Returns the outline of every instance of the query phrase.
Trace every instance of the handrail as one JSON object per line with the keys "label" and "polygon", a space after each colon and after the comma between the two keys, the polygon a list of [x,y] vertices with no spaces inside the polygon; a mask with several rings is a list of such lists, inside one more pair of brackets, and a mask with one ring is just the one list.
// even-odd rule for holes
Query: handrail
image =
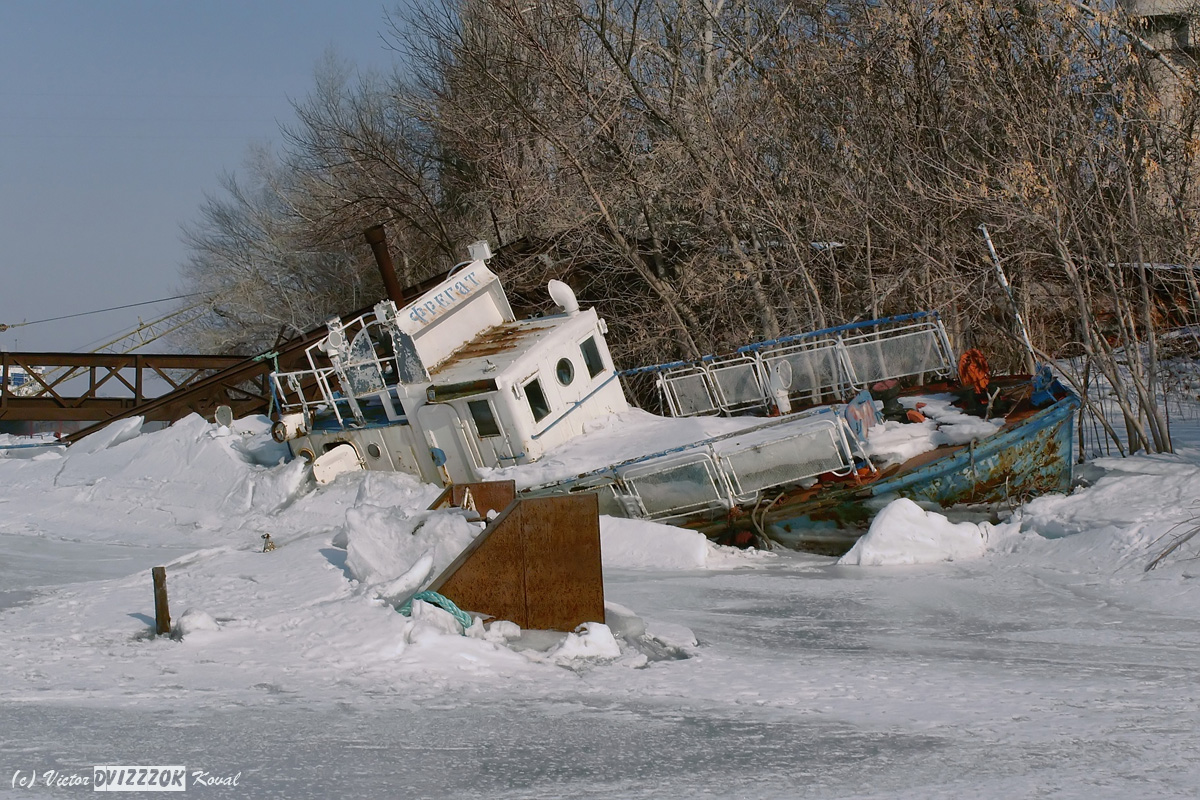
{"label": "handrail", "polygon": [[[859,462],[876,471],[861,441],[848,426],[843,415],[830,406],[787,418],[624,461],[569,478],[524,490],[536,493],[607,489],[628,515],[666,521],[706,510],[729,508],[750,502],[767,490],[802,482],[826,471],[843,477],[853,473]],[[746,473],[745,456],[798,439],[813,443],[817,448],[813,453],[828,457],[817,472],[795,472],[785,477],[762,482],[753,469]],[[643,485],[654,487],[656,478],[681,470],[691,470],[701,465],[710,482],[692,483],[698,493],[678,495],[668,505],[651,487],[649,495]],[[754,434],[798,422],[810,423],[757,442]],[[734,438],[733,447],[721,448],[720,443]]]}
{"label": "handrail", "polygon": [[682,360],[621,370],[617,374],[622,377],[663,371],[679,367],[709,362],[725,355],[737,355],[758,350],[762,348],[786,344],[820,336],[825,336],[875,326],[900,323],[930,317],[936,320],[940,318],[939,311],[921,311],[906,314],[840,325],[758,342],[743,346],[729,354],[704,355],[698,359]]}
{"label": "handrail", "polygon": [[650,460],[703,447],[732,438],[829,413],[836,413],[836,408],[832,406],[822,406],[772,420],[768,422],[656,452],[635,457],[566,478],[531,487],[525,491],[537,491],[554,488],[591,477],[598,477],[607,472],[612,472],[623,467]]}
{"label": "handrail", "polygon": [[[653,373],[673,417],[708,413],[729,414],[748,406],[770,406],[775,399],[770,374],[775,363],[800,358],[824,358],[823,351],[832,351],[834,363],[827,365],[808,364],[808,370],[817,368],[823,376],[828,368],[833,371],[832,379],[811,385],[789,385],[788,391],[812,395],[813,402],[830,395],[845,399],[850,391],[885,378],[880,376],[880,367],[889,378],[928,373],[947,374],[953,369],[953,353],[937,312],[916,312],[880,319],[848,324],[747,345],[726,356],[706,356],[698,361],[679,361],[622,371],[621,377]],[[895,345],[914,338],[923,344],[923,355],[916,370],[905,358],[890,366],[879,365],[860,376],[863,347]],[[741,386],[734,397],[727,396],[726,388],[718,373],[739,361],[750,362],[755,387]],[[890,327],[871,333],[863,329],[882,325]],[[701,384],[691,384],[696,378]]]}
{"label": "handrail", "polygon": [[750,352],[766,347],[776,346],[819,336],[833,335],[863,328],[889,324],[896,324],[932,316],[936,320],[939,316],[937,311],[921,311],[912,313],[842,325],[750,344],[738,348],[736,353]]}

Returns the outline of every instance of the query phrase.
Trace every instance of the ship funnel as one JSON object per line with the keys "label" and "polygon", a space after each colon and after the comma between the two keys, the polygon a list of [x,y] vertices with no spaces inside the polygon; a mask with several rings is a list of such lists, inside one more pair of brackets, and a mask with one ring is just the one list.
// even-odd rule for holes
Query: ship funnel
{"label": "ship funnel", "polygon": [[406,304],[403,289],[400,285],[395,272],[393,262],[387,245],[385,228],[381,223],[365,230],[364,235],[372,250],[388,296],[398,307],[402,307]]}
{"label": "ship funnel", "polygon": [[551,280],[548,284],[548,290],[552,300],[561,308],[563,312],[569,315],[574,315],[579,313],[580,308],[576,297],[570,286],[563,282],[558,280]]}

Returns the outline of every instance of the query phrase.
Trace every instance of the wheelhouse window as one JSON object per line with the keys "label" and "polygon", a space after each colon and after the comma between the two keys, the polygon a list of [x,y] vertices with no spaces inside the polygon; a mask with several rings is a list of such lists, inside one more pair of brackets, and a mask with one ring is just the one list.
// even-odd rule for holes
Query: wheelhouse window
{"label": "wheelhouse window", "polygon": [[487,400],[468,401],[469,410],[479,436],[483,438],[500,436],[501,433],[491,405]]}
{"label": "wheelhouse window", "polygon": [[550,408],[539,380],[535,379],[524,385],[523,390],[532,414],[535,421],[540,421],[550,414]]}
{"label": "wheelhouse window", "polygon": [[601,355],[594,337],[589,337],[580,344],[581,353],[590,377],[594,377],[601,373],[605,368]]}

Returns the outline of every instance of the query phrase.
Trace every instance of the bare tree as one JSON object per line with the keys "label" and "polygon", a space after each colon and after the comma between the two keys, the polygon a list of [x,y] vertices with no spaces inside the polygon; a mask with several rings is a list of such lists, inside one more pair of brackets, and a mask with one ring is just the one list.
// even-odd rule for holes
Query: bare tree
{"label": "bare tree", "polygon": [[[1082,359],[1079,388],[1096,409],[1090,378],[1103,375],[1117,412],[1109,436],[1139,448],[1169,450],[1170,435],[1161,400],[1159,328],[1174,319],[1194,320],[1200,301],[1194,270],[1164,271],[1159,265],[1197,263],[1196,92],[1182,91],[1192,66],[1153,54],[1133,19],[1071,0],[442,0],[394,14],[386,34],[402,56],[403,72],[360,76],[332,59],[320,68],[313,93],[298,105],[278,165],[252,173],[253,192],[230,180],[226,197],[208,203],[194,246],[212,286],[274,307],[230,318],[233,327],[301,317],[334,304],[332,292],[371,291],[361,274],[360,230],[384,221],[410,281],[453,265],[469,240],[489,238],[518,307],[544,304],[544,281],[559,277],[607,312],[617,357],[630,364],[698,357],[748,340],[923,308],[938,309],[959,344],[985,347],[1000,370],[1027,365],[976,227],[991,228],[1042,357]],[[283,252],[317,254],[288,264]]]}

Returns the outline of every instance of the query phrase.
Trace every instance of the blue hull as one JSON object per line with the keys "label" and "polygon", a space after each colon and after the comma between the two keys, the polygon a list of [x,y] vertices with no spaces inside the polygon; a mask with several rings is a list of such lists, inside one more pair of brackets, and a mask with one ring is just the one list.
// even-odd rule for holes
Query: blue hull
{"label": "blue hull", "polygon": [[[1016,504],[1042,494],[1070,491],[1074,448],[1074,416],[1080,405],[1078,398],[1068,393],[1046,408],[1037,411],[982,441],[935,450],[917,457],[862,484],[846,482],[785,494],[757,522],[760,530],[776,540],[808,550],[838,555],[847,550],[886,500],[903,497],[944,507],[1007,501]],[[730,521],[707,520],[691,525],[713,536],[729,535],[739,529],[751,529],[753,514]]]}
{"label": "blue hull", "polygon": [[1011,500],[1019,501],[1038,495],[1057,492],[1067,493],[1071,487],[1074,444],[1074,415],[1080,404],[1075,395],[1068,395],[1045,409],[987,439],[964,446],[925,465],[893,476],[871,484],[869,496],[878,497],[892,495],[948,506],[963,503],[984,503]]}

